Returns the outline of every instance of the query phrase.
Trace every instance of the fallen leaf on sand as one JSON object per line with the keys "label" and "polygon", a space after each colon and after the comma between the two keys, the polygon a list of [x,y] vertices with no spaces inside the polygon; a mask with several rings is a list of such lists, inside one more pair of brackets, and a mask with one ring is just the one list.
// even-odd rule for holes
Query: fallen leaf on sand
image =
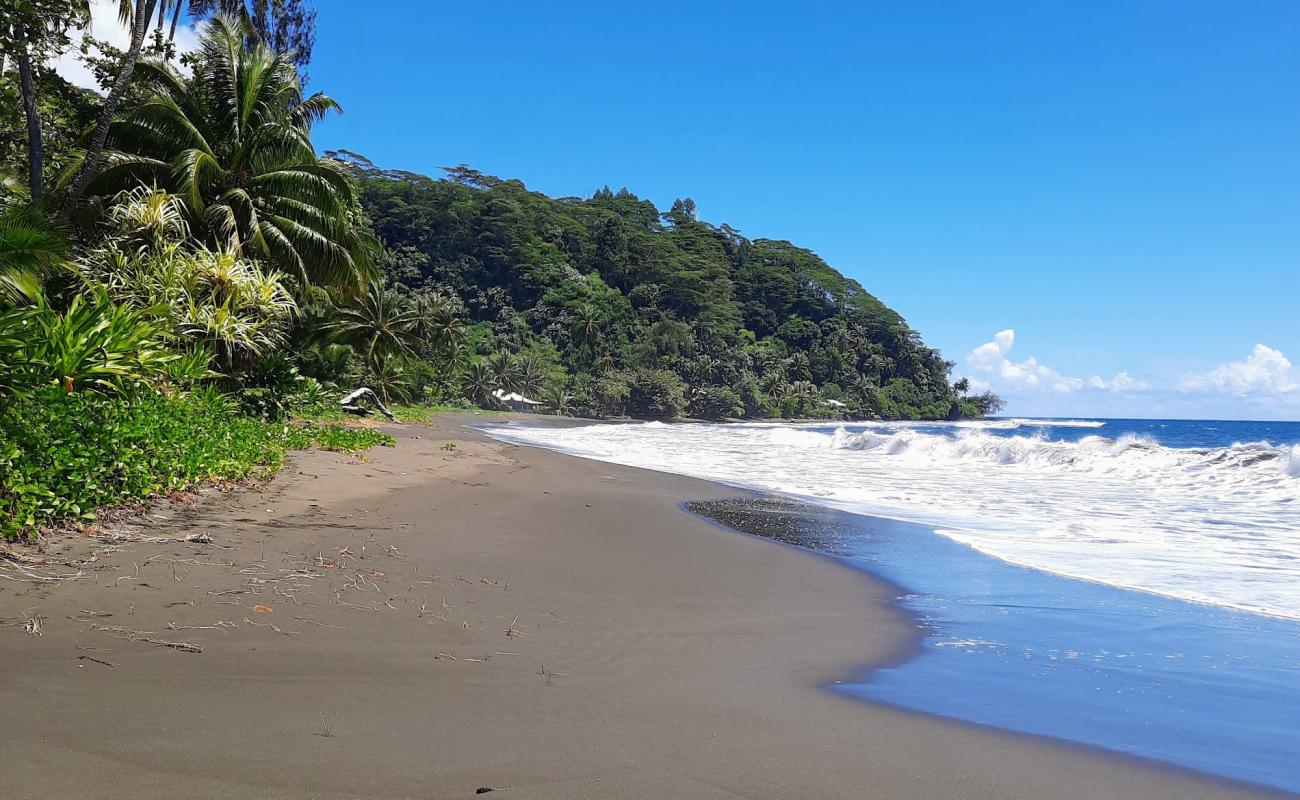
{"label": "fallen leaf on sand", "polygon": [[258,604],[251,607],[254,612],[261,613],[272,613],[273,609],[268,606]]}

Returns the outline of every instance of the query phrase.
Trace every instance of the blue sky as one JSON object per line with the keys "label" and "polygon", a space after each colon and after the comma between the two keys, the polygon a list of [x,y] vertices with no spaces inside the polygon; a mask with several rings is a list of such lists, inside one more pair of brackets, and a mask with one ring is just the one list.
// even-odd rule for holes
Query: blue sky
{"label": "blue sky", "polygon": [[898,310],[965,374],[1009,397],[1011,414],[1300,418],[1300,304],[1300,4],[1293,2],[994,2],[835,3],[385,2],[362,10],[342,0],[317,0],[319,32],[310,81],[342,102],[348,113],[317,128],[318,147],[353,149],[384,165],[429,173],[462,162],[554,195],[586,195],[602,185],[625,186],[666,208],[675,197],[692,196],[705,220],[730,223],[752,237],[785,238],[816,251]]}

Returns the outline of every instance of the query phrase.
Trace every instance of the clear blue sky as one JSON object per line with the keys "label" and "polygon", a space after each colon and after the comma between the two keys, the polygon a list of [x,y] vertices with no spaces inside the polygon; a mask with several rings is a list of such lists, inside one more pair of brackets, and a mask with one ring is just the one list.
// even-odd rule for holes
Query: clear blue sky
{"label": "clear blue sky", "polygon": [[676,197],[692,196],[705,220],[730,223],[752,237],[786,238],[816,251],[897,309],[959,368],[1011,397],[1010,414],[1110,414],[1300,418],[1300,23],[1300,3],[1171,1],[826,3],[390,2],[370,4],[317,0],[319,33],[310,80],[342,102],[348,113],[317,128],[319,148],[347,147],[384,165],[429,173],[462,162],[555,195],[587,195],[602,185],[625,186],[665,207]]}

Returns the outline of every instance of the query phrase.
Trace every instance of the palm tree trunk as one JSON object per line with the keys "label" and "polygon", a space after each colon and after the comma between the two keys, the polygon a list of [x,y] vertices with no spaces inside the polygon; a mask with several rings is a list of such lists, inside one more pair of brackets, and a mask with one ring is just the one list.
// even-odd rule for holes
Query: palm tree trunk
{"label": "palm tree trunk", "polygon": [[132,74],[141,52],[152,13],[158,0],[136,0],[132,18],[131,41],[125,58],[102,109],[81,166],[74,179],[70,193],[70,204],[77,205],[84,193],[87,185],[96,170],[106,142],[110,126],[125,93],[130,84]]}
{"label": "palm tree trunk", "polygon": [[20,77],[21,90],[26,118],[28,139],[29,183],[30,199],[33,204],[39,204],[43,197],[43,146],[40,120],[36,103],[36,93],[33,80],[31,60],[29,52],[25,46],[16,54]]}
{"label": "palm tree trunk", "polygon": [[184,4],[183,0],[175,0],[172,17],[170,25],[169,37],[169,41],[174,41],[176,33],[179,18]]}

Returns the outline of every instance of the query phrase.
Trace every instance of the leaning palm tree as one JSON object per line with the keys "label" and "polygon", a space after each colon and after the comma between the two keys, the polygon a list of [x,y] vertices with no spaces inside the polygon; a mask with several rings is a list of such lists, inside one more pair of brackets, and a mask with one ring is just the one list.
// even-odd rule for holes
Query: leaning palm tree
{"label": "leaning palm tree", "polygon": [[317,158],[309,137],[312,124],[340,108],[334,100],[320,93],[304,97],[296,68],[289,56],[246,41],[238,21],[219,15],[204,26],[192,74],[187,78],[166,62],[142,61],[136,71],[147,92],[145,98],[112,123],[106,148],[87,191],[109,196],[142,183],[153,184],[183,198],[191,231],[210,246],[270,263],[275,268],[297,277],[304,285],[320,284],[356,290],[372,275],[372,241],[360,223],[359,206],[346,175]]}

